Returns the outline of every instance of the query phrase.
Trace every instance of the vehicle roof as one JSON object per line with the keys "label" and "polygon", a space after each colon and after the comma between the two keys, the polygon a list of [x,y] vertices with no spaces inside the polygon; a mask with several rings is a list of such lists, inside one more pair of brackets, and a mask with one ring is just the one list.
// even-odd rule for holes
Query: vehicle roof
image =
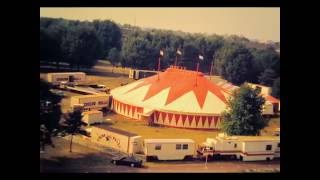
{"label": "vehicle roof", "polygon": [[99,114],[97,113],[102,114],[102,111],[94,110],[90,111],[85,111],[81,113],[86,114]]}
{"label": "vehicle roof", "polygon": [[80,95],[70,97],[72,98],[87,98],[100,97],[104,97],[102,96],[106,97],[110,97],[108,95],[104,94],[96,94],[92,95]]}
{"label": "vehicle roof", "polygon": [[194,140],[190,139],[144,139],[144,142],[147,143],[194,143]]}
{"label": "vehicle roof", "polygon": [[280,138],[277,136],[231,136],[233,137],[229,136],[225,136],[227,137],[217,137],[218,140],[235,141],[280,141]]}
{"label": "vehicle roof", "polygon": [[62,74],[60,75],[67,74],[86,74],[83,72],[56,72],[52,73],[47,73],[50,74]]}
{"label": "vehicle roof", "polygon": [[113,128],[108,125],[104,124],[99,124],[95,125],[92,125],[92,127],[94,127],[110,131],[116,133],[130,137],[138,136],[138,134],[133,133],[119,129]]}

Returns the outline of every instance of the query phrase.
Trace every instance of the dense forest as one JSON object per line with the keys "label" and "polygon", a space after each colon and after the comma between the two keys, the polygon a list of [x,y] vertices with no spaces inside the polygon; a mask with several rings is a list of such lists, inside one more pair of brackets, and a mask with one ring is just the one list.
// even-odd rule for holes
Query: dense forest
{"label": "dense forest", "polygon": [[[247,38],[234,35],[229,36],[211,35],[196,33],[189,33],[178,31],[151,29],[142,28],[128,25],[120,25],[110,20],[80,21],[40,17],[40,63],[52,63],[58,67],[62,63],[66,63],[72,68],[89,68],[95,65],[98,59],[108,59],[113,65],[143,69],[156,69],[157,61],[161,49],[165,52],[161,60],[161,68],[162,70],[173,64],[177,60],[178,65],[184,66],[194,71],[200,53],[204,58],[200,63],[200,72],[209,73],[212,63],[214,74],[220,75],[229,81],[237,85],[247,82],[258,83],[273,87],[273,94],[276,98],[280,96],[280,42],[275,42],[262,43],[247,39]],[[181,51],[181,55],[177,55],[177,50]]]}

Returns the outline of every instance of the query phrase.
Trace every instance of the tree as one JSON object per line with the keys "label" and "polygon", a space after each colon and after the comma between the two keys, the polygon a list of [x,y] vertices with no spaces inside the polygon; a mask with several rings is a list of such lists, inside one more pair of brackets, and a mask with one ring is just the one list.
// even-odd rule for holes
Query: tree
{"label": "tree", "polygon": [[70,146],[70,150],[68,151],[72,152],[72,146],[73,136],[76,134],[81,132],[81,125],[85,124],[82,121],[82,114],[81,110],[78,109],[72,112],[68,113],[68,117],[67,117],[65,122],[67,126],[67,132],[71,134]]}
{"label": "tree", "polygon": [[[275,77],[281,76],[280,75],[280,57],[278,53],[272,49],[251,49],[251,52],[253,56],[253,82],[258,83],[259,81],[259,76],[267,70],[265,69],[270,69],[272,70]],[[273,83],[272,81],[271,84]]]}
{"label": "tree", "polygon": [[97,35],[92,27],[86,24],[80,24],[76,26],[71,26],[68,30],[68,31],[62,42],[62,46],[65,53],[65,57],[66,57],[70,65],[70,67],[72,67],[76,65],[79,71],[80,67],[85,67],[90,68],[96,63],[98,58],[99,52],[101,49],[101,45]]}
{"label": "tree", "polygon": [[272,96],[277,97],[275,98],[280,98],[280,77],[279,77],[275,79],[273,83],[272,90]]}
{"label": "tree", "polygon": [[253,89],[246,85],[242,85],[239,89],[233,92],[232,99],[228,99],[228,106],[226,111],[222,115],[222,130],[229,135],[258,135],[261,129],[265,127],[267,124],[266,120],[262,116],[262,110],[265,100],[260,94],[260,89]]}
{"label": "tree", "polygon": [[252,55],[248,49],[241,45],[232,44],[228,44],[220,49],[217,53],[217,55],[215,61],[215,70],[222,76],[227,80],[237,85],[239,85],[246,81],[249,81],[251,78],[252,72],[251,74],[252,66]]}
{"label": "tree", "polygon": [[60,105],[61,97],[52,93],[50,90],[50,85],[45,81],[40,79],[40,142],[42,146],[42,150],[44,150],[45,145],[48,144],[54,146],[51,139],[52,134],[54,129],[59,129],[59,123],[61,115],[61,110]]}
{"label": "tree", "polygon": [[274,70],[270,69],[265,69],[263,73],[260,73],[262,74],[258,77],[260,84],[262,84],[268,86],[272,86],[275,78],[276,78],[276,72],[275,74]]}
{"label": "tree", "polygon": [[[111,48],[113,49],[110,49],[107,59],[110,61],[113,67],[118,63],[120,62],[120,55],[119,51],[115,48]],[[112,71],[113,73],[113,69],[112,67]]]}
{"label": "tree", "polygon": [[118,51],[121,50],[122,43],[121,45],[121,39],[122,35],[121,30],[118,25],[113,22],[109,20],[102,21],[96,20],[95,19],[92,23],[97,34],[101,43],[102,47],[102,51],[99,55],[100,58],[104,58],[108,56],[109,52],[112,48],[116,48]]}

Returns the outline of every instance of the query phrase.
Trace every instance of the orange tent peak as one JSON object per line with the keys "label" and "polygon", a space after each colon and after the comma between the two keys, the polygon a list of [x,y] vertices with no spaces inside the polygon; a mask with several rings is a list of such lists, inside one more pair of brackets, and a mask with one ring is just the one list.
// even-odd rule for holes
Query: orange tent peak
{"label": "orange tent peak", "polygon": [[[191,91],[193,91],[197,99],[199,105],[202,109],[208,92],[209,91],[218,97],[222,101],[226,104],[226,99],[222,92],[223,89],[206,79],[201,72],[192,71],[178,68],[174,67],[170,67],[164,72],[159,73],[160,78],[158,81],[158,74],[144,79],[144,81],[140,83],[125,93],[128,93],[134,90],[146,85],[151,85],[144,98],[144,101],[154,96],[166,88],[170,88],[169,93],[166,100],[166,105],[172,102],[183,95]],[[195,84],[197,80],[197,85]]]}

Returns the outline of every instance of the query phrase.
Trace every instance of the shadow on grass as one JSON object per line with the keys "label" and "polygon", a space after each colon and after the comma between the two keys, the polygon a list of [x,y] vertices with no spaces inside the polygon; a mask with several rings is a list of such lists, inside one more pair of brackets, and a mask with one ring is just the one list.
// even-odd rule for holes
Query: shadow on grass
{"label": "shadow on grass", "polygon": [[40,172],[45,173],[52,173],[50,172],[58,173],[79,172],[88,172],[92,171],[94,172],[95,167],[99,166],[100,167],[111,165],[110,160],[110,158],[107,158],[105,154],[101,153],[79,154],[74,153],[74,154],[70,153],[73,157],[64,156],[52,157],[49,159],[40,159]]}

